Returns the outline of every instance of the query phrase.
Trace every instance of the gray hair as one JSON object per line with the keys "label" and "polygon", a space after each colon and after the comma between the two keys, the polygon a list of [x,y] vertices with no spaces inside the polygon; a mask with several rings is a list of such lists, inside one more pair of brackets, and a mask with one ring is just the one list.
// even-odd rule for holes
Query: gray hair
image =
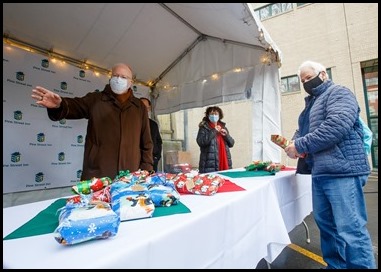
{"label": "gray hair", "polygon": [[308,60],[308,61],[303,62],[299,67],[298,71],[298,75],[300,78],[301,71],[305,69],[306,68],[311,68],[315,73],[315,75],[318,75],[318,73],[323,71],[326,72],[326,68],[321,64],[320,63]]}

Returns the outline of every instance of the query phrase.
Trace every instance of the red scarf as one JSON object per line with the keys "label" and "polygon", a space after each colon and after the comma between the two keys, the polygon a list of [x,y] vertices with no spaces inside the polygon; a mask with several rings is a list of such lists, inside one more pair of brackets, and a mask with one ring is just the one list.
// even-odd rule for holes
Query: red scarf
{"label": "red scarf", "polygon": [[[230,169],[229,168],[227,155],[225,147],[225,142],[221,133],[217,133],[216,137],[218,150],[219,150],[218,155],[219,153],[219,171],[226,170]],[[209,123],[209,124],[211,128],[215,129],[215,124],[210,122]],[[222,125],[220,124],[219,124],[220,126]]]}

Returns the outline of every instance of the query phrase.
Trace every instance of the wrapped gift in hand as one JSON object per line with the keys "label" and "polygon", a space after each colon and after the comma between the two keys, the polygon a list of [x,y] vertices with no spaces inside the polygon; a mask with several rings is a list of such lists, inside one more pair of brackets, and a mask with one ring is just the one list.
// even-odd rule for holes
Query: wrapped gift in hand
{"label": "wrapped gift in hand", "polygon": [[[277,145],[284,149],[285,148],[290,144],[292,143],[292,142],[288,140],[284,137],[280,135],[276,134],[272,134],[271,137],[271,141],[275,143]],[[297,157],[304,158],[305,156],[305,154],[301,154]]]}
{"label": "wrapped gift in hand", "polygon": [[271,141],[275,143],[277,145],[284,149],[285,148],[286,148],[291,142],[284,137],[280,135],[274,134],[272,135],[271,136]]}

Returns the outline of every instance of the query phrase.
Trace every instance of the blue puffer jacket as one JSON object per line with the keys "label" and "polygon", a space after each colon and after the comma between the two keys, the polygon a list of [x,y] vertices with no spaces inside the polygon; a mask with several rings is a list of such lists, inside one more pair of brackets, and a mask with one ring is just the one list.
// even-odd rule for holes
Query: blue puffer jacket
{"label": "blue puffer jacket", "polygon": [[359,120],[359,114],[360,110],[356,99],[353,93],[346,87],[334,84],[331,80],[327,80],[317,87],[313,89],[312,93],[315,97],[315,101],[310,112],[310,123],[309,132],[304,136],[293,140],[298,153],[307,153],[309,163],[312,168],[312,176],[316,177],[325,176],[345,177],[370,174],[370,168],[367,156],[364,150],[363,138],[363,134]]}

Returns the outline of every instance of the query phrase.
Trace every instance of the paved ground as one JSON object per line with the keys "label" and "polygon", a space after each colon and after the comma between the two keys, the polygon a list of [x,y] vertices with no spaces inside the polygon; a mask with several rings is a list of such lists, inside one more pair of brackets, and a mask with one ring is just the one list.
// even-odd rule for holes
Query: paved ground
{"label": "paved ground", "polygon": [[[300,225],[290,232],[290,236],[292,244],[286,247],[274,262],[270,265],[271,269],[317,269],[324,268],[325,266],[321,256],[319,236],[319,231],[313,218],[312,214],[305,218],[310,234],[310,243],[306,243],[306,230],[303,224]],[[368,228],[371,234],[377,267],[378,269],[378,171],[374,171],[370,177],[364,191],[367,203],[368,215]],[[257,265],[256,269],[268,269],[267,263],[263,260]]]}

